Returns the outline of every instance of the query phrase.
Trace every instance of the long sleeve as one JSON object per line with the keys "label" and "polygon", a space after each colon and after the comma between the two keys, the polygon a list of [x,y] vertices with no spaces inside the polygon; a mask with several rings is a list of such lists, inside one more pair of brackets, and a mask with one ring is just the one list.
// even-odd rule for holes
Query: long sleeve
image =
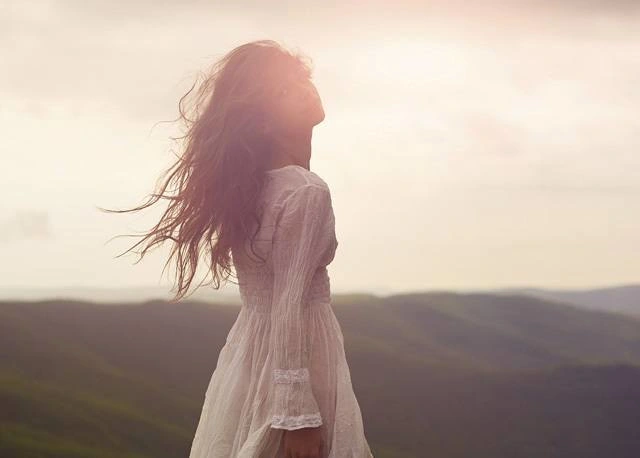
{"label": "long sleeve", "polygon": [[322,425],[322,418],[312,390],[309,369],[308,316],[305,312],[305,296],[314,274],[321,265],[323,255],[330,246],[334,229],[334,217],[329,189],[316,184],[309,183],[297,189],[285,199],[279,214],[273,236],[272,255],[274,274],[274,283],[271,319],[270,350],[273,356],[274,366],[272,377],[274,398],[271,427],[291,430]]}

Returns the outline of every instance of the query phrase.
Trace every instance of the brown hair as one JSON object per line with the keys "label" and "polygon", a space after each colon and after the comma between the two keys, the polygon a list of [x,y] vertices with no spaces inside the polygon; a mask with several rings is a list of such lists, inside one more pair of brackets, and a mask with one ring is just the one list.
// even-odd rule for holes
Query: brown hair
{"label": "brown hair", "polygon": [[[267,104],[270,97],[277,93],[277,83],[281,75],[302,70],[307,75],[311,76],[310,58],[299,52],[289,51],[273,40],[258,40],[240,45],[216,61],[197,89],[190,113],[182,106],[197,84],[198,80],[178,101],[179,117],[171,122],[183,120],[187,132],[181,137],[170,137],[173,141],[185,139],[184,151],[177,157],[177,161],[164,172],[156,184],[158,188],[143,205],[123,210],[100,209],[109,212],[121,213],[142,210],[162,199],[168,200],[168,207],[154,227],[141,235],[142,239],[118,257],[142,244],[139,262],[150,248],[167,240],[173,241],[171,253],[164,267],[175,257],[177,284],[177,291],[172,300],[178,300],[185,296],[194,278],[202,248],[209,256],[214,289],[219,289],[221,279],[228,280],[233,274],[231,248],[250,238],[253,251],[253,238],[259,227],[251,235],[249,230],[260,218],[257,202],[264,180],[264,171],[269,167],[271,156],[271,141],[262,131],[262,124],[268,115]],[[166,192],[173,182],[175,194]]]}

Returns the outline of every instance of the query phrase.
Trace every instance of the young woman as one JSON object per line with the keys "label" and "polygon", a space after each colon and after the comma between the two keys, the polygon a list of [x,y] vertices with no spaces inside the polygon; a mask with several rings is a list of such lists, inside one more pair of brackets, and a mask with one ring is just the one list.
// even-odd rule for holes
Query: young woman
{"label": "young woman", "polygon": [[312,129],[326,117],[321,101],[311,78],[311,69],[300,53],[295,53],[268,39],[239,45],[218,61],[200,88],[193,116],[189,119],[179,103],[181,116],[187,123],[186,148],[155,201],[162,197],[172,179],[176,184],[176,196],[167,196],[170,205],[159,223],[139,243],[148,242],[142,254],[153,245],[170,238],[174,243],[171,256],[177,255],[178,279],[178,298],[183,297],[195,274],[201,243],[207,249],[216,289],[221,275],[227,279],[235,267],[243,307],[229,333],[204,396],[204,403],[190,451],[189,458],[368,458],[373,456],[365,438],[360,408],[354,393],[344,350],[342,331],[331,307],[328,265],[333,259],[338,245],[330,191],[325,181],[309,169]]}

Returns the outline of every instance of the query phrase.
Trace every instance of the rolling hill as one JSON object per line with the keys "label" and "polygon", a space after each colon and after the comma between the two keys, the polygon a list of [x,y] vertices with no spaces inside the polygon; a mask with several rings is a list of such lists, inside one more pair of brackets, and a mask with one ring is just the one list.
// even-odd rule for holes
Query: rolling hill
{"label": "rolling hill", "polygon": [[502,290],[502,292],[509,294],[522,294],[540,298],[546,300],[570,304],[594,310],[598,310],[617,313],[626,314],[640,319],[640,285],[636,284],[617,286],[582,290],[558,289],[559,290],[550,289],[532,288],[510,289]]}
{"label": "rolling hill", "polygon": [[[634,429],[640,413],[640,320],[525,295],[438,292],[380,297],[362,295],[335,299],[334,309],[343,329],[353,384],[362,409],[367,434],[376,458],[401,457],[628,457],[640,455],[640,439]],[[240,308],[202,302],[172,303],[161,301],[112,305],[73,301],[8,302],[0,302],[0,457],[186,457],[199,415],[205,390],[226,336]]]}

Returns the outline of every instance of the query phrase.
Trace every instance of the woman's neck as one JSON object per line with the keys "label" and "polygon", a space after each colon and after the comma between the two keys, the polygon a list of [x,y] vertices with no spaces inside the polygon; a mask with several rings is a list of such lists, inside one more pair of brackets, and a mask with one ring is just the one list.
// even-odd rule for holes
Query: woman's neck
{"label": "woman's neck", "polygon": [[295,164],[309,169],[311,153],[311,130],[302,135],[289,136],[280,138],[275,142],[271,159],[271,168],[277,168],[292,164]]}

